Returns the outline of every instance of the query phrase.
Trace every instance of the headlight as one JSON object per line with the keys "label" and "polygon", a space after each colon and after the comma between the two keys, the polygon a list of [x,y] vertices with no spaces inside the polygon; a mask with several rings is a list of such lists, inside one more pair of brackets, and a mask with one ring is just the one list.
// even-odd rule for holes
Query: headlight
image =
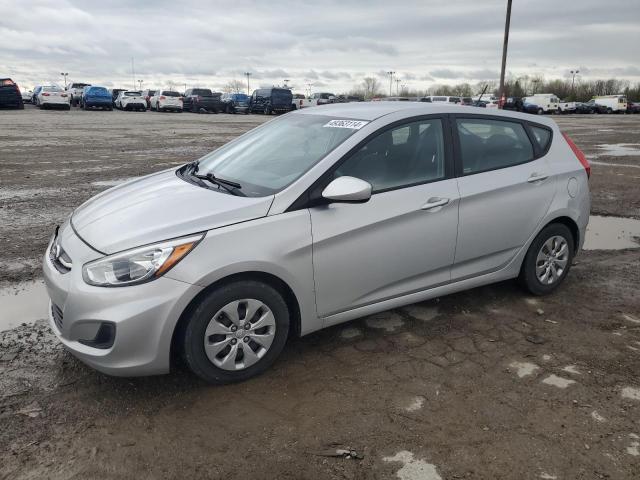
{"label": "headlight", "polygon": [[179,238],[137,248],[111,255],[102,258],[88,263],[83,266],[83,279],[88,285],[111,287],[126,286],[138,284],[150,281],[161,276],[174,266],[190,252],[203,238],[204,233],[192,236]]}

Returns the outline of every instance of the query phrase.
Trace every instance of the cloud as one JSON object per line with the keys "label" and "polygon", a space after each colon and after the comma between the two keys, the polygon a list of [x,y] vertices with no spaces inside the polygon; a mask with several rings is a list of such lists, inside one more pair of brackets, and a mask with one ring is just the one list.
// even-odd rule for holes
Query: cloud
{"label": "cloud", "polygon": [[[381,0],[328,0],[320,5],[312,0],[279,0],[277,4],[255,0],[236,0],[231,8],[220,1],[186,0],[179,2],[140,0],[81,0],[0,0],[0,10],[11,13],[0,18],[0,70],[26,87],[60,80],[59,71],[69,72],[69,80],[94,82],[112,86],[128,86],[132,83],[131,58],[135,59],[136,76],[152,89],[169,83],[215,87],[234,79],[245,80],[244,72],[250,72],[252,85],[281,84],[285,78],[298,87],[310,83],[339,93],[347,91],[369,75],[388,85],[388,71],[396,71],[396,78],[413,88],[425,89],[434,82],[451,83],[498,79],[500,66],[505,2],[501,0],[460,0],[443,5],[440,0],[406,0],[398,10]],[[640,16],[640,4],[626,0],[584,0],[572,3],[570,15],[547,15],[544,22],[531,22],[543,12],[555,12],[558,0],[514,2],[507,67],[510,75],[542,75],[559,78],[581,65],[582,78],[618,76],[633,81],[640,81],[640,68],[631,62],[637,58],[638,32],[636,19]],[[257,18],[260,27],[252,28]]]}

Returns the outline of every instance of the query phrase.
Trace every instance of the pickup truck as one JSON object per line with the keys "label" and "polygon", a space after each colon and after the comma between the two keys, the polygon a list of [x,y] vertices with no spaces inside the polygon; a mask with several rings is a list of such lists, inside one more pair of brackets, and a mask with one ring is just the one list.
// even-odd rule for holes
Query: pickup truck
{"label": "pickup truck", "polygon": [[70,97],[70,102],[71,106],[80,106],[81,101],[84,87],[89,86],[91,84],[81,83],[72,83],[67,87],[67,91]]}
{"label": "pickup truck", "polygon": [[576,113],[577,107],[577,106],[576,102],[570,102],[562,100],[561,100],[558,105],[558,113],[566,114],[567,113]]}
{"label": "pickup truck", "polygon": [[210,89],[200,88],[186,89],[183,100],[183,110],[198,113],[202,111],[217,113],[221,112],[225,107],[221,100],[221,93],[213,93]]}
{"label": "pickup truck", "polygon": [[306,99],[295,99],[296,108],[300,109],[301,108],[311,107],[328,104],[335,103],[337,102],[336,96],[334,94],[325,92],[311,94],[313,95]]}

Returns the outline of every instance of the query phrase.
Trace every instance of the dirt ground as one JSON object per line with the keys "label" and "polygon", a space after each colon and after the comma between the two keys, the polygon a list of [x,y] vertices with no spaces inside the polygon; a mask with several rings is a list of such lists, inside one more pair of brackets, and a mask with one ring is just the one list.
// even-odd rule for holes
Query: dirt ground
{"label": "dirt ground", "polygon": [[[563,287],[555,294],[541,299],[527,296],[511,281],[379,314],[291,341],[280,360],[265,375],[239,385],[209,387],[179,368],[169,376],[132,379],[111,378],[87,368],[62,349],[43,321],[0,333],[0,479],[84,478],[371,479],[640,479],[640,249],[582,252]],[[39,260],[53,227],[83,200],[108,187],[104,182],[135,176],[194,159],[264,120],[262,116],[245,116],[104,112],[41,112],[28,107],[24,112],[0,112],[0,283],[7,284],[39,277]],[[640,218],[640,116],[560,116],[555,118],[592,160],[593,213]],[[350,458],[336,455],[336,449],[354,450]]]}

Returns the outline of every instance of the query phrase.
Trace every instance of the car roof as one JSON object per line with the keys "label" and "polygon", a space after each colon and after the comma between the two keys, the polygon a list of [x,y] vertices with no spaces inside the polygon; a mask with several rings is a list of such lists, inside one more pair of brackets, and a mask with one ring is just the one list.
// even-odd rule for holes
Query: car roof
{"label": "car roof", "polygon": [[553,121],[544,117],[511,111],[494,109],[488,110],[478,107],[457,105],[444,102],[440,103],[418,102],[407,101],[403,102],[391,101],[378,101],[374,102],[343,103],[324,105],[295,111],[294,114],[321,115],[372,121],[393,113],[405,111],[411,115],[448,114],[481,115],[520,119],[551,126],[556,125]]}

